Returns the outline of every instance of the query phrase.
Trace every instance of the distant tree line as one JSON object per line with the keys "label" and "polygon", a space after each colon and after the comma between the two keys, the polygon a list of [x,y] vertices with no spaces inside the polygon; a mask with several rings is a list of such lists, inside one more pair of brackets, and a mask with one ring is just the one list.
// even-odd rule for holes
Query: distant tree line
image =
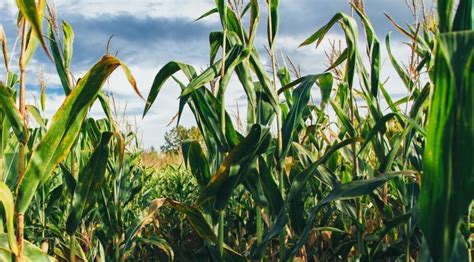
{"label": "distant tree line", "polygon": [[197,127],[193,126],[188,128],[181,125],[179,125],[166,132],[164,136],[165,142],[160,148],[162,153],[171,154],[176,154],[179,152],[182,142],[186,140],[196,140],[202,142],[202,136],[200,131]]}

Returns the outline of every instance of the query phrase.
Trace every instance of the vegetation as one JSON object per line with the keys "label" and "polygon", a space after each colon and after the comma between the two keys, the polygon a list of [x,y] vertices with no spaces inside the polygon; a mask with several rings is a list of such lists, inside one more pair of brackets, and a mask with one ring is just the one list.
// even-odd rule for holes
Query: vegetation
{"label": "vegetation", "polygon": [[202,142],[202,137],[199,129],[194,126],[187,128],[181,125],[179,125],[166,132],[164,136],[165,142],[160,148],[161,152],[168,154],[177,154],[179,151],[182,144],[185,140],[194,140]]}
{"label": "vegetation", "polygon": [[[137,138],[133,132],[122,132],[113,117],[107,96],[100,88],[117,67],[121,67],[134,90],[141,97],[134,78],[126,65],[108,53],[77,80],[70,71],[74,34],[72,27],[65,21],[59,27],[54,14],[44,1],[16,0],[19,9],[18,32],[21,45],[17,72],[11,72],[4,33],[0,30],[6,77],[0,84],[0,192],[1,212],[0,255],[4,261],[122,261],[126,260],[267,261],[396,261],[470,261],[472,257],[474,179],[472,159],[473,138],[474,12],[471,0],[438,0],[438,16],[426,13],[413,24],[402,26],[388,16],[395,28],[404,34],[413,53],[406,68],[391,52],[390,34],[384,38],[391,65],[381,65],[382,45],[365,12],[363,1],[351,1],[353,14],[338,13],[300,45],[319,45],[333,27],[342,26],[346,45],[328,54],[329,65],[326,71],[303,76],[292,67],[291,61],[277,57],[279,15],[278,0],[258,1],[216,1],[216,7],[200,17],[220,16],[222,30],[210,33],[210,66],[200,73],[191,65],[171,60],[158,72],[146,100],[144,116],[148,113],[166,81],[173,81],[180,90],[178,122],[185,106],[193,113],[199,132],[178,127],[167,134],[168,145],[161,149],[168,153],[180,152],[184,165],[178,162],[158,167],[149,164],[157,153],[136,150]],[[47,96],[43,87],[39,106],[25,104],[25,70],[36,48],[41,47],[55,65],[64,90],[65,100],[50,120],[43,117]],[[226,91],[232,76],[236,76],[248,100],[246,125],[241,132],[225,108]],[[395,101],[389,94],[380,76],[382,66],[393,66],[406,87],[407,95]],[[260,20],[266,23],[268,53],[260,53],[254,44]],[[87,117],[88,111],[97,99],[108,117],[98,120]],[[315,104],[311,98],[312,89],[319,90],[321,100]],[[42,29],[45,18],[48,26],[46,38]],[[27,124],[29,116],[38,124],[34,127]],[[264,55],[269,55],[270,68],[263,61]],[[179,71],[187,81],[175,76]]]}

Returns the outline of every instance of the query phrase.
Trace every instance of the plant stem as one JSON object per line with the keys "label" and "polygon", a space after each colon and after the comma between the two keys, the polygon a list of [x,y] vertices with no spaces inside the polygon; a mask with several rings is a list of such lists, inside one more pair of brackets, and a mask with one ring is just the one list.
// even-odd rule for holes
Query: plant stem
{"label": "plant stem", "polygon": [[[363,201],[361,197],[360,199],[356,200],[357,206],[358,225],[357,228],[357,254],[364,254],[363,237],[362,233],[363,223],[363,212],[362,207]],[[352,148],[353,165],[352,174],[353,179],[358,176],[358,167],[356,142],[353,142],[351,146]],[[355,101],[353,91],[351,87],[350,92],[350,111],[351,123],[356,131],[355,124]],[[355,132],[353,138],[358,137]]]}
{"label": "plant stem", "polygon": [[70,238],[70,243],[69,247],[70,251],[69,261],[71,262],[75,262],[76,257],[75,254],[76,244],[76,240],[74,235],[71,235]]}
{"label": "plant stem", "polygon": [[[227,29],[224,26],[223,31],[222,59],[221,74],[219,84],[219,88],[218,92],[220,103],[221,108],[220,109],[220,117],[221,131],[225,138],[226,125],[225,118],[225,87],[223,81],[225,73],[225,68],[226,46]],[[224,228],[225,220],[224,222],[225,213],[224,209],[219,211],[218,232],[218,247],[219,253],[221,258],[223,258],[224,252],[223,245],[224,247]],[[225,152],[224,155],[225,158]]]}
{"label": "plant stem", "polygon": [[257,244],[260,244],[262,240],[263,232],[263,227],[262,218],[261,209],[257,204],[256,206],[256,238]]}
{"label": "plant stem", "polygon": [[224,252],[224,222],[225,224],[224,217],[225,217],[224,210],[220,210],[219,212],[219,216],[218,233],[218,250],[221,257],[222,258],[223,258]]}
{"label": "plant stem", "polygon": [[[20,80],[19,99],[19,110],[24,122],[26,123],[25,97],[25,91],[26,87],[25,80],[25,65],[26,39],[27,35],[26,28],[26,20],[24,20],[22,27],[22,38],[20,56],[19,63],[20,73],[20,77],[19,82]],[[25,169],[24,163],[25,161],[25,145],[22,141],[19,144],[19,162],[18,167],[19,175],[17,181],[17,185],[18,187],[23,178]]]}
{"label": "plant stem", "polygon": [[19,213],[17,215],[17,241],[19,254],[18,255],[15,259],[15,261],[20,262],[24,261],[23,260],[22,255],[23,257],[23,235],[24,227],[23,229],[24,223],[24,215]]}
{"label": "plant stem", "polygon": [[[282,134],[281,130],[282,126],[282,120],[281,109],[279,106],[279,101],[277,101],[278,104],[276,110],[277,132],[277,161],[276,170],[279,183],[279,190],[282,197],[284,196],[284,175],[281,163],[279,158],[280,158],[282,151]],[[268,28],[270,37],[270,48],[269,52],[271,57],[273,76],[272,83],[276,94],[277,92],[277,74],[276,61],[274,53],[274,43],[272,26],[272,16],[270,3],[268,3],[268,8],[269,24]],[[280,260],[282,260],[285,256],[286,251],[285,248],[285,228],[279,234]]]}
{"label": "plant stem", "polygon": [[[22,28],[22,38],[20,54],[19,60],[20,78],[19,103],[19,110],[23,120],[26,125],[25,95],[26,84],[25,83],[25,71],[26,59],[25,55],[26,51],[27,31],[26,32],[27,24],[26,19],[23,19]],[[17,242],[19,250],[18,258],[17,256],[16,261],[23,261],[22,257],[23,255],[23,241],[24,219],[24,214],[17,214]],[[18,188],[24,176],[25,172],[25,145],[22,141],[19,144],[19,155],[18,172],[17,186]]]}

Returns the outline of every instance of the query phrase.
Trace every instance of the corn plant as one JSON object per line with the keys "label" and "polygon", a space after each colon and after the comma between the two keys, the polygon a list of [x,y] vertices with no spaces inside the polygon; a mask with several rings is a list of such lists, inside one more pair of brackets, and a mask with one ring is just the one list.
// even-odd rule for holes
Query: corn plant
{"label": "corn plant", "polygon": [[[12,72],[5,34],[0,26],[0,40],[6,73],[4,82],[0,82],[0,199],[3,209],[0,226],[0,255],[3,260],[65,261],[151,259],[184,260],[191,256],[200,261],[238,261],[349,260],[378,261],[382,260],[469,261],[472,191],[472,85],[473,38],[472,1],[438,0],[438,23],[426,15],[421,22],[401,26],[388,15],[395,28],[407,37],[412,53],[408,66],[393,55],[390,35],[385,36],[385,44],[391,65],[404,84],[407,94],[396,100],[387,92],[387,85],[381,78],[383,44],[379,39],[364,9],[364,1],[351,2],[352,14],[339,13],[301,42],[301,46],[320,45],[333,27],[341,26],[345,43],[329,52],[326,70],[302,76],[291,60],[276,56],[279,44],[279,0],[265,1],[266,17],[262,19],[260,1],[216,1],[216,7],[200,17],[219,15],[222,29],[209,34],[209,67],[199,72],[191,65],[175,61],[167,62],[156,75],[145,105],[144,116],[148,113],[165,82],[172,80],[179,89],[178,124],[185,106],[190,108],[203,139],[182,141],[181,151],[185,165],[158,171],[141,166],[141,151],[129,150],[138,140],[135,134],[121,132],[114,119],[108,96],[100,88],[117,67],[122,67],[133,89],[141,96],[128,66],[108,53],[82,77],[76,79],[70,69],[73,57],[74,29],[66,22],[58,23],[54,10],[45,1],[19,0],[18,37],[21,44],[17,72]],[[40,105],[25,104],[26,67],[39,46],[54,65],[64,91],[65,100],[51,119],[45,118],[46,90],[42,84]],[[226,109],[227,89],[233,76],[247,99],[245,127],[241,129]],[[263,52],[254,44],[262,23],[266,25],[267,52]],[[107,118],[97,120],[87,117],[90,108],[98,99]],[[312,99],[313,89],[318,90],[319,102]],[[43,36],[44,19],[48,27],[47,38]],[[30,127],[28,118],[37,123]]]}
{"label": "corn plant", "polygon": [[[363,8],[363,2],[352,3],[355,17],[340,12],[300,45],[320,44],[333,26],[341,24],[345,37],[344,50],[335,50],[327,71],[293,79],[285,62],[278,63],[274,53],[278,34],[278,1],[267,1],[268,14],[267,21],[268,49],[271,71],[266,71],[254,43],[259,22],[259,2],[251,1],[241,9],[222,1],[216,1],[216,7],[199,18],[218,13],[223,31],[210,33],[210,67],[199,73],[190,65],[172,61],[165,65],[157,74],[148,96],[144,116],[148,111],[166,81],[172,77],[181,90],[179,116],[185,104],[190,107],[205,141],[204,147],[194,140],[183,143],[184,160],[202,188],[195,204],[187,206],[200,214],[184,212],[201,237],[211,259],[277,259],[289,261],[296,257],[314,257],[337,260],[352,257],[370,261],[389,257],[407,259],[429,257],[422,242],[426,239],[432,251],[431,258],[448,261],[453,246],[455,227],[471,202],[470,185],[463,179],[455,179],[464,189],[432,179],[430,168],[449,181],[454,181],[438,165],[452,162],[429,160],[435,150],[440,158],[444,155],[445,142],[434,142],[425,148],[425,143],[443,137],[435,134],[443,131],[431,117],[442,112],[429,102],[431,83],[424,83],[418,76],[423,70],[446,73],[447,68],[437,69],[436,51],[448,49],[435,48],[432,37],[439,33],[426,27],[422,37],[415,28],[404,29],[392,20],[396,27],[412,39],[414,54],[422,60],[408,73],[392,54],[388,35],[385,42],[392,64],[406,86],[408,95],[397,101],[393,101],[380,78],[381,64],[381,44]],[[228,242],[232,233],[226,232],[224,220],[229,202],[241,188],[251,194],[255,207],[254,242],[243,250],[232,250]],[[247,131],[242,134],[237,131],[225,108],[225,91],[230,78],[235,73],[247,97]],[[457,122],[467,133],[472,124],[464,114],[470,110],[467,93],[450,105],[462,106],[446,128],[455,127]],[[471,1],[461,1],[455,20],[458,29],[469,29]],[[446,218],[454,216],[456,220],[446,220],[445,230],[435,230],[432,212],[446,212]],[[368,69],[361,52],[357,17],[365,33]],[[458,214],[435,208],[440,202],[461,204],[464,200],[463,208],[456,208]],[[461,236],[454,260],[461,258],[467,261],[466,241]],[[449,71],[469,75],[469,54],[458,64],[462,69]],[[310,99],[312,87],[316,85],[320,89],[321,103],[315,105]],[[459,198],[432,198],[442,190],[459,193]],[[438,10],[452,10],[453,2],[439,0]],[[448,50],[471,50],[468,36],[459,46]],[[469,167],[465,161],[457,166],[465,171],[455,173],[469,176]],[[179,70],[187,77],[187,83],[173,76]],[[469,144],[469,133],[465,140],[455,140],[465,146]],[[421,207],[417,203],[421,177],[421,186]],[[242,19],[249,19],[249,30],[244,28]],[[453,88],[449,89],[454,97],[462,92]],[[454,19],[443,18],[440,12],[440,24]],[[470,85],[468,80],[459,80],[460,85]],[[336,119],[331,118],[329,111],[336,115]],[[459,57],[444,55],[445,59]],[[464,157],[470,157],[470,153],[462,153]],[[274,133],[270,132],[271,127],[277,128]],[[381,107],[388,105],[388,112]],[[173,207],[175,202],[167,201]]]}
{"label": "corn plant", "polygon": [[[454,1],[438,1],[439,31],[434,38],[435,44],[433,55],[434,57],[433,70],[430,76],[432,84],[427,130],[426,145],[423,164],[424,172],[420,204],[420,224],[422,229],[432,257],[434,261],[461,260],[468,260],[466,253],[461,251],[467,247],[460,229],[461,219],[467,215],[467,225],[469,225],[470,209],[474,195],[473,167],[471,161],[473,157],[471,149],[473,144],[473,85],[474,37],[473,8],[472,1],[460,1],[456,9]],[[432,220],[433,216],[438,218],[436,222]]]}
{"label": "corn plant", "polygon": [[[87,260],[91,253],[85,252],[81,246],[76,245],[76,233],[89,213],[96,206],[98,198],[107,201],[107,195],[99,196],[98,191],[111,192],[104,189],[108,178],[105,174],[122,173],[131,166],[123,163],[130,158],[125,156],[125,139],[116,127],[112,118],[107,98],[100,88],[112,72],[119,66],[123,68],[132,86],[139,95],[135,80],[127,66],[115,57],[107,54],[81,78],[75,81],[70,70],[74,32],[71,26],[64,21],[62,29],[63,43],[59,40],[56,23],[50,7],[48,17],[50,49],[46,45],[42,30],[46,9],[46,1],[17,1],[19,12],[18,26],[21,45],[19,63],[20,75],[10,72],[5,33],[2,28],[2,48],[7,74],[5,83],[0,83],[1,115],[1,165],[2,183],[2,201],[6,216],[6,233],[2,233],[2,256],[6,261],[14,257],[19,261],[26,259],[37,261],[55,260],[52,256],[47,256],[49,240],[53,238],[54,257]],[[25,70],[39,43],[55,65],[65,91],[65,100],[49,122],[45,119],[37,107],[25,104]],[[153,209],[145,218],[137,218],[135,224],[126,224],[132,228],[126,239],[127,243],[114,248],[115,260],[125,258],[130,251],[137,231],[147,224],[153,214]],[[98,97],[106,114],[109,118],[100,125],[93,121],[86,119],[89,109]],[[40,233],[29,238],[41,243],[42,250],[24,240],[25,224],[27,236],[32,232]],[[114,196],[121,201],[130,201],[137,193],[119,190],[122,197]],[[108,247],[105,239],[97,242],[95,237],[86,251],[93,250],[96,245]],[[27,127],[27,109],[38,124],[37,128]],[[41,107],[45,106],[45,88],[41,89]],[[127,170],[137,176],[141,176],[140,172]],[[115,245],[121,237],[118,231]],[[124,202],[117,202],[116,206],[123,206]],[[16,99],[18,99],[20,107],[16,108]],[[122,185],[115,180],[111,184]],[[70,201],[62,201],[64,195]],[[19,84],[19,93],[15,90]],[[105,258],[105,254],[96,255]],[[5,162],[8,169],[3,168]]]}

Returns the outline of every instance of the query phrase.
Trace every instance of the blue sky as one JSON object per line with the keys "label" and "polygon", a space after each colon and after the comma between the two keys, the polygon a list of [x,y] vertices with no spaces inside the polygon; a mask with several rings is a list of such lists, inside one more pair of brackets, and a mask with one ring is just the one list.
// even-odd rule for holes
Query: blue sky
{"label": "blue sky", "polygon": [[[115,0],[56,0],[55,4],[59,20],[66,20],[74,27],[75,37],[72,71],[77,79],[105,53],[108,38],[112,35],[111,50],[130,67],[137,80],[141,93],[146,96],[156,73],[167,62],[171,60],[182,61],[203,69],[208,66],[208,33],[220,29],[220,24],[216,16],[195,22],[196,18],[213,7],[214,0],[137,0],[133,1]],[[288,56],[301,67],[303,74],[316,73],[323,71],[326,64],[324,50],[328,48],[330,42],[326,41],[317,50],[313,47],[296,48],[302,41],[330,19],[336,13],[340,11],[351,13],[346,0],[280,0],[280,30],[277,42],[277,50]],[[177,111],[179,88],[171,82],[165,85],[149,114],[141,120],[144,103],[130,88],[122,72],[118,70],[107,83],[106,90],[113,93],[119,113],[125,110],[128,121],[139,128],[138,132],[145,146],[158,148],[164,141],[163,136],[165,131],[171,128],[168,124]],[[384,12],[388,13],[400,23],[411,22],[413,18],[404,0],[366,0],[366,10],[382,42],[388,32],[392,31],[393,47],[395,54],[403,61],[407,61],[409,52],[402,42],[406,40],[393,27],[384,16]],[[48,85],[48,98],[46,115],[52,115],[64,98],[54,67],[45,57],[39,49],[27,70],[28,92],[28,102],[34,104],[39,92],[37,84],[37,76],[42,69]],[[0,0],[0,23],[5,28],[10,53],[12,53],[16,32],[15,24],[17,13],[14,0]],[[404,92],[400,80],[395,75],[383,47],[383,57],[384,69],[382,73],[384,80],[389,76],[387,87],[392,94]],[[240,99],[243,93],[237,85],[232,85],[228,91],[231,97],[227,98],[226,108],[233,114],[237,114],[237,104],[244,115],[245,102]],[[263,52],[266,42],[264,1],[261,0],[261,18],[262,22],[256,44]],[[193,118],[190,112],[186,110],[181,123],[188,126],[193,124]],[[333,30],[328,37],[333,40],[343,40],[340,30]],[[94,106],[91,111],[91,115],[101,118],[102,114],[99,106]],[[4,79],[3,62],[0,66],[0,79]],[[361,39],[365,35],[361,31]]]}

